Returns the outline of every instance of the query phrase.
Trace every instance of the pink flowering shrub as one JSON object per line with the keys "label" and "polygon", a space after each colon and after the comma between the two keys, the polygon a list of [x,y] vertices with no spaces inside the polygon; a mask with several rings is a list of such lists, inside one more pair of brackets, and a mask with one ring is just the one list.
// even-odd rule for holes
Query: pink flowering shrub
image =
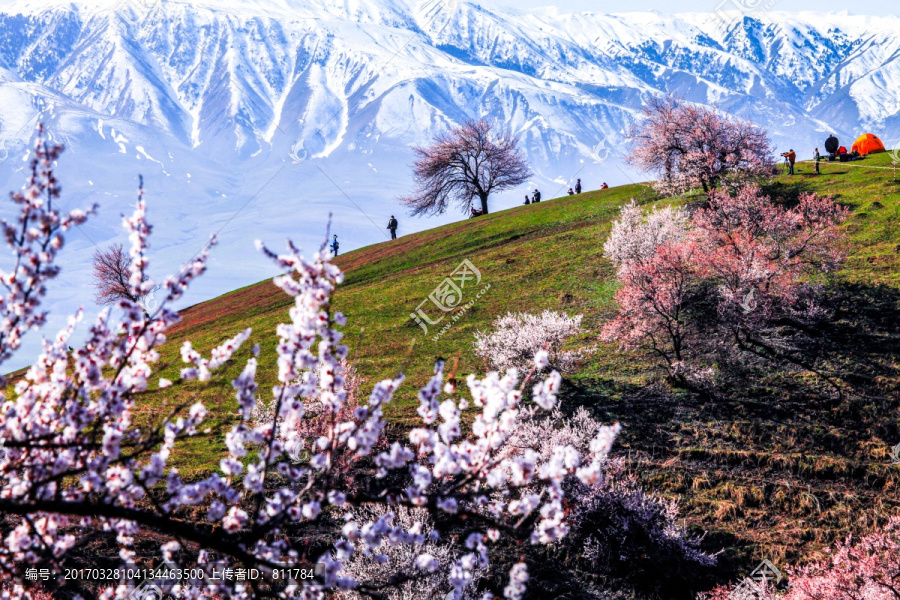
{"label": "pink flowering shrub", "polygon": [[700,187],[706,192],[721,186],[732,187],[746,183],[752,179],[772,174],[772,148],[766,132],[751,123],[735,119],[721,113],[717,109],[694,105],[673,96],[652,98],[644,111],[644,119],[632,132],[635,146],[628,159],[633,166],[652,173],[657,176],[656,189],[664,195],[678,195]]}
{"label": "pink flowering shrub", "polygon": [[[282,255],[258,246],[283,272],[273,282],[294,300],[287,321],[277,327],[277,385],[263,393],[257,383],[259,346],[255,344],[232,384],[241,420],[225,434],[226,452],[215,471],[187,482],[169,462],[182,451],[182,439],[209,437],[206,406],[198,402],[146,428],[134,425],[134,410],[144,391],[196,382],[212,382],[253,336],[250,330],[241,331],[204,356],[186,341],[180,351],[185,366],[174,381],[160,378],[159,349],[179,315],[169,307],[206,268],[206,250],[165,281],[163,303],[150,315],[129,298],[102,312],[82,344],[68,351],[80,312],[51,340],[15,387],[0,394],[0,510],[6,517],[0,548],[0,572],[14,584],[2,597],[27,598],[30,592],[21,575],[26,567],[61,570],[78,548],[99,535],[112,535],[122,564],[138,561],[137,543],[153,539],[160,558],[204,571],[205,577],[165,583],[167,593],[189,598],[325,598],[339,591],[378,596],[384,583],[361,580],[345,569],[357,553],[374,556],[385,543],[415,550],[427,542],[425,531],[397,518],[395,511],[415,509],[458,521],[457,536],[428,539],[453,548],[455,558],[445,584],[460,599],[500,538],[520,536],[534,544],[551,544],[567,535],[565,479],[574,478],[586,486],[598,486],[617,428],[601,426],[583,453],[571,447],[536,449],[510,446],[521,426],[556,406],[561,377],[554,371],[543,381],[533,376],[547,358],[541,355],[525,376],[516,370],[466,378],[466,392],[445,381],[443,362],[419,394],[421,425],[379,451],[385,428],[384,411],[404,377],[380,381],[347,419],[342,411],[349,394],[340,363],[347,355],[340,330],[346,318],[331,308],[331,296],[344,277],[324,247],[307,262],[290,242]],[[84,221],[85,213],[60,214],[52,165],[62,148],[49,148],[39,139],[29,188],[12,199],[23,207],[17,222],[4,224],[7,242],[17,260],[13,270],[3,274],[0,361],[13,354],[23,333],[41,324],[40,302],[46,281],[59,271],[53,264],[66,227]],[[133,214],[122,221],[130,234],[130,297],[140,298],[155,285],[147,276],[150,229],[142,191]],[[310,562],[321,562],[324,570],[315,581],[278,587],[212,578],[212,568],[255,568],[265,573]],[[327,425],[316,440],[306,440],[302,423],[309,402],[321,404],[316,417]],[[529,567],[520,561],[512,568],[506,598],[522,597]],[[342,487],[336,466],[359,458],[361,486]],[[107,600],[128,595],[129,581],[103,582],[91,595]],[[432,561],[421,551],[408,578],[429,577]],[[87,593],[76,582],[58,580],[56,594]],[[270,419],[260,423],[252,418],[260,401],[271,407]],[[462,436],[461,416],[472,409],[471,434]],[[301,444],[309,451],[308,461],[298,464],[294,453]],[[362,507],[377,509],[373,514],[352,511]]]}
{"label": "pink flowering shrub", "polygon": [[794,327],[797,331],[825,315],[816,297],[814,284],[824,275],[836,271],[846,255],[845,234],[838,228],[849,212],[832,201],[812,194],[802,194],[798,205],[789,209],[775,204],[753,184],[731,193],[718,189],[710,193],[708,206],[697,211],[687,224],[682,213],[672,211],[669,225],[653,222],[663,211],[641,218],[633,205],[625,207],[603,249],[616,266],[621,287],[616,294],[619,315],[602,329],[602,338],[618,342],[623,349],[648,351],[654,354],[672,382],[695,386],[711,380],[713,362],[722,364],[733,353],[744,353],[767,359],[785,360],[808,367],[801,354],[792,345],[792,336],[779,336],[775,328]]}
{"label": "pink flowering shrub", "polygon": [[795,570],[791,574],[791,588],[785,600],[896,600],[900,595],[900,521],[900,517],[893,517],[883,531],[872,533],[855,540],[851,537],[836,545],[830,559]]}
{"label": "pink flowering shrub", "polygon": [[789,209],[776,205],[755,186],[746,186],[733,195],[720,190],[710,194],[708,206],[697,211],[692,219],[695,238],[699,246],[698,269],[717,286],[720,298],[719,311],[750,328],[757,322],[766,322],[779,313],[812,317],[818,314],[819,307],[804,302],[803,292],[807,287],[805,279],[814,280],[839,268],[847,254],[846,234],[837,227],[847,218],[849,211],[829,199],[810,193],[802,194],[798,205]]}
{"label": "pink flowering shrub", "polygon": [[547,354],[548,365],[562,372],[572,371],[580,355],[574,351],[564,351],[560,348],[567,340],[583,331],[581,325],[582,315],[571,317],[559,312],[545,310],[541,315],[535,315],[524,313],[508,313],[504,316],[499,317],[493,322],[491,331],[476,333],[475,353],[485,361],[492,369],[503,371],[512,367],[523,369],[532,364],[538,352],[544,350]]}
{"label": "pink flowering shrub", "polygon": [[602,329],[602,338],[607,341],[616,340],[625,350],[650,350],[671,375],[689,356],[686,351],[693,348],[692,321],[689,317],[690,302],[696,295],[699,280],[696,275],[694,260],[696,245],[688,241],[659,247],[651,258],[643,263],[635,264],[620,277],[624,284],[616,293],[619,310],[618,316]]}
{"label": "pink flowering shrub", "polygon": [[[790,587],[785,593],[779,594],[771,590],[759,595],[759,600],[895,600],[900,597],[900,590],[897,583],[900,578],[900,517],[893,517],[883,531],[872,533],[857,539],[850,537],[839,543],[831,552],[831,558],[796,569],[789,569],[788,576]],[[721,586],[706,596],[707,600],[727,600],[733,586]]]}

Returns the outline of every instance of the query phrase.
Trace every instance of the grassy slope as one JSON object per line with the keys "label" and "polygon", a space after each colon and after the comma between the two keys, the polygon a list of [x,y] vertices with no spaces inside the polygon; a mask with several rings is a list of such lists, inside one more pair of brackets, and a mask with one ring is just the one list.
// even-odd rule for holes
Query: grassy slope
{"label": "grassy slope", "polygon": [[[890,165],[890,156],[883,155],[849,165],[823,163],[823,176],[813,178],[811,165],[801,165],[796,178],[781,177],[772,189],[787,198],[805,189],[831,195],[854,210],[847,227],[853,238],[853,251],[841,278],[856,284],[837,332],[861,351],[847,357],[848,371],[858,370],[864,398],[834,404],[812,382],[810,391],[774,376],[753,389],[738,390],[716,404],[664,390],[641,357],[623,355],[596,340],[596,328],[615,311],[611,265],[602,258],[601,245],[620,206],[634,196],[642,204],[655,198],[646,186],[632,185],[555,200],[461,222],[348,253],[335,261],[348,274],[335,303],[349,318],[346,340],[354,363],[367,380],[366,387],[404,367],[409,379],[389,414],[399,428],[415,418],[415,391],[428,377],[435,357],[459,356],[461,374],[483,370],[471,353],[472,336],[504,312],[561,309],[571,314],[583,313],[589,331],[576,345],[598,347],[569,388],[568,405],[587,404],[606,421],[620,420],[626,427],[617,449],[650,490],[681,497],[688,522],[713,532],[709,539],[713,548],[729,547],[729,555],[744,562],[763,555],[783,563],[820,550],[835,537],[864,528],[897,508],[895,467],[891,467],[887,447],[900,441],[897,426],[896,326],[878,319],[896,313],[900,270],[900,182],[894,180],[892,171],[856,168]],[[267,280],[186,310],[162,356],[172,362],[161,375],[174,378],[180,366],[176,350],[186,338],[204,351],[247,326],[254,328],[254,340],[262,345],[260,386],[264,399],[274,382],[275,326],[287,318],[288,299]],[[408,316],[464,258],[473,262],[491,288],[437,343],[426,337]],[[203,398],[220,426],[233,419],[235,405],[228,382],[181,392],[178,397],[151,395],[141,407],[147,417],[159,415],[193,392]],[[223,447],[220,433],[212,441],[196,442],[181,466],[188,473],[217,463]],[[243,359],[228,366],[230,377],[237,375]],[[852,304],[864,304],[868,312],[857,314]]]}

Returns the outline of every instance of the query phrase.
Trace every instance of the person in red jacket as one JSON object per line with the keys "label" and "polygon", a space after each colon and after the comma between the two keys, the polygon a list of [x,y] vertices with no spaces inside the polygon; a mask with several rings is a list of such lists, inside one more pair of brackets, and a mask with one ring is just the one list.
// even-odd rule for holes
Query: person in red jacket
{"label": "person in red jacket", "polygon": [[788,175],[794,175],[794,167],[796,160],[796,154],[792,148],[789,152],[781,154],[785,158],[788,165]]}
{"label": "person in red jacket", "polygon": [[608,189],[609,186],[604,182],[601,187],[601,188],[599,189],[604,190]]}

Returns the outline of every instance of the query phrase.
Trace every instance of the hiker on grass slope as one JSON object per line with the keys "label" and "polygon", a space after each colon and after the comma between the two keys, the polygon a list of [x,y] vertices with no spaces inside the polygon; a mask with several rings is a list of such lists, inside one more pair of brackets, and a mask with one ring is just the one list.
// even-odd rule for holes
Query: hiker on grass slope
{"label": "hiker on grass slope", "polygon": [[796,160],[796,154],[792,148],[789,152],[782,154],[782,155],[786,160],[788,164],[788,175],[794,175],[794,168]]}
{"label": "hiker on grass slope", "polygon": [[396,233],[398,226],[398,222],[394,216],[392,215],[389,221],[387,228],[391,233],[391,240],[397,239],[397,235]]}

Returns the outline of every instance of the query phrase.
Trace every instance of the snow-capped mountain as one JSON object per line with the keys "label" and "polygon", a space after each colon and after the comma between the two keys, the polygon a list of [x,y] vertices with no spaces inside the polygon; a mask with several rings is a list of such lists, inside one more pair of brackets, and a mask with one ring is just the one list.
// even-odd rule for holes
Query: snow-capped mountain
{"label": "snow-capped mountain", "polygon": [[[536,176],[526,189],[541,186],[546,198],[561,193],[580,176],[589,188],[639,177],[620,164],[628,132],[648,95],[670,92],[748,118],[767,128],[779,148],[792,147],[807,155],[832,132],[846,141],[866,129],[900,141],[900,19],[799,13],[737,14],[568,14],[555,10],[501,12],[454,0],[288,0],[180,2],[168,0],[30,1],[0,2],[0,183],[17,188],[27,143],[38,120],[70,148],[59,165],[68,203],[100,202],[102,215],[73,237],[63,283],[71,288],[52,302],[58,318],[89,298],[89,254],[120,236],[117,216],[129,210],[138,173],[144,174],[156,229],[154,258],[161,274],[174,269],[202,246],[209,233],[220,232],[219,260],[193,301],[260,279],[270,271],[250,248],[254,236],[274,243],[289,235],[308,247],[322,239],[330,212],[344,250],[384,239],[387,218],[395,212],[406,232],[459,218],[457,213],[429,221],[407,219],[393,198],[409,188],[410,147],[467,118],[485,116],[520,135]],[[496,209],[519,203],[520,191],[497,198]]]}

